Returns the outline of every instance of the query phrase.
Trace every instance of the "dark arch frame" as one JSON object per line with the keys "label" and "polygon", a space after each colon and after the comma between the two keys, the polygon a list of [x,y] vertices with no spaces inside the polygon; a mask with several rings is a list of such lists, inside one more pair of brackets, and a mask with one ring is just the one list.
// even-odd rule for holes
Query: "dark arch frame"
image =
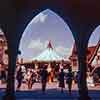
{"label": "dark arch frame", "polygon": [[[19,33],[18,40],[18,44],[17,42],[18,48],[20,43],[19,41],[21,40],[21,39],[23,31],[27,25],[30,21],[31,20],[37,15],[46,9],[47,9],[47,7],[45,8],[46,7],[42,8],[36,9],[34,13],[36,14],[32,15],[33,11],[29,9],[29,10],[26,11],[28,12],[24,12],[24,13],[20,15],[19,19],[20,19],[22,20],[17,21],[20,22],[22,23],[20,24],[21,23],[16,24],[18,25],[17,28],[18,31],[16,32]],[[80,55],[80,52],[82,48],[84,48],[84,46],[81,48],[80,46],[81,49],[79,49],[80,42],[79,44],[80,41],[78,40],[80,36],[79,37],[78,33],[73,34],[74,32],[72,31],[76,31],[73,26],[70,18],[64,13],[63,13],[61,8],[60,10],[55,8],[49,7],[50,10],[54,12],[63,19],[66,24],[67,22],[67,24],[69,27],[71,31],[76,44],[76,46],[79,51],[77,52],[79,52],[78,55]],[[87,90],[86,83],[85,83],[83,88],[86,88],[86,92]],[[84,92],[82,92],[84,95],[88,95],[88,92],[87,92],[84,94]],[[86,58],[81,58],[81,57],[78,59],[84,59]],[[83,54],[84,56],[85,51]],[[24,17],[21,16],[25,15],[24,16]],[[28,16],[31,15],[33,16]],[[67,18],[65,17],[67,16]],[[80,89],[80,85],[79,88]],[[79,91],[80,94],[80,90]],[[23,21],[22,19],[23,18]],[[85,79],[85,76],[84,77]]]}
{"label": "dark arch frame", "polygon": [[[77,37],[75,33],[74,35],[75,32],[71,31],[73,30],[73,27],[71,23],[71,19],[67,16],[66,18],[65,15],[62,11],[62,9],[59,9],[61,10],[51,7],[41,7],[35,10],[35,11],[31,9],[32,10],[29,9],[25,12],[24,13],[22,12],[19,18],[19,22],[21,23],[17,23],[17,33],[21,34],[20,35],[19,38],[19,42],[21,40],[23,33],[25,29],[30,22],[35,16],[44,11],[47,9],[49,9],[60,17],[68,26],[72,33],[73,39],[74,37],[75,43],[77,41]],[[25,17],[22,17],[23,16]]]}
{"label": "dark arch frame", "polygon": [[[17,63],[15,63],[18,52],[18,47],[21,36],[21,34],[26,24],[23,22],[21,23],[23,27],[20,27],[19,23],[21,20],[19,19],[23,18],[22,19],[26,17],[25,13],[24,12],[21,18],[21,13],[24,11],[26,12],[28,10],[30,13],[32,10],[32,4],[37,5],[34,7],[33,8],[35,12],[41,5],[44,8],[49,7],[55,9],[57,9],[58,12],[60,8],[62,12],[63,11],[64,14],[63,15],[64,17],[68,16],[68,23],[71,25],[69,25],[73,33],[75,32],[74,36],[76,37],[76,43],[78,50],[79,66],[80,72],[81,70],[80,77],[81,81],[82,79],[82,84],[80,84],[80,88],[79,92],[80,96],[81,99],[86,98],[87,98],[88,94],[86,86],[85,87],[86,83],[84,82],[85,78],[85,74],[84,76],[86,70],[85,67],[86,67],[86,63],[84,62],[86,53],[86,50],[88,42],[87,42],[91,34],[91,33],[89,30],[93,30],[100,22],[100,17],[99,10],[98,10],[100,7],[98,2],[97,1],[88,3],[84,2],[83,1],[81,8],[80,6],[80,2],[76,2],[68,1],[64,0],[58,3],[57,0],[53,1],[52,1],[48,3],[44,0],[43,3],[40,4],[40,2],[31,0],[31,7],[27,9],[26,10],[26,4],[29,0],[24,0],[27,1],[27,2],[21,1],[21,5],[20,3],[19,0],[16,1],[17,5],[15,5],[15,0],[14,0],[13,4],[12,1],[12,0],[7,0],[6,1],[8,1],[7,4],[5,6],[5,0],[2,4],[1,0],[0,3],[1,1],[0,5],[2,9],[0,9],[1,13],[0,12],[1,17],[0,22],[3,27],[2,29],[3,29],[6,35],[6,37],[8,41],[8,45],[9,51],[8,49],[10,61],[9,64],[9,75],[8,80],[10,80],[8,83],[8,92],[5,99],[3,100],[10,100],[8,99],[14,100],[14,90],[13,83],[14,68],[16,64]],[[94,6],[92,7],[91,5],[89,9],[88,10],[88,6],[92,4]],[[15,6],[15,10],[12,6],[12,4]],[[92,14],[91,12],[90,14],[92,8],[93,10]],[[86,14],[85,16],[83,12],[87,13]],[[93,25],[93,27],[90,28],[91,25]],[[12,21],[8,20],[11,19]],[[76,27],[74,26],[79,25]],[[87,6],[84,5],[88,4],[87,5]],[[1,11],[4,10],[4,12]],[[83,29],[87,28],[86,29],[86,30]],[[77,34],[78,32],[79,34],[79,35]],[[82,86],[83,84],[84,86],[84,87]],[[94,14],[93,16],[91,15]],[[17,15],[17,20],[16,18]],[[83,22],[85,21],[86,23]],[[83,27],[86,26],[88,27]],[[82,53],[80,52],[83,51]],[[17,21],[17,25],[16,23]],[[69,13],[70,12],[72,13]],[[79,29],[81,30],[78,30]],[[84,33],[81,33],[82,32]]]}
{"label": "dark arch frame", "polygon": [[[17,26],[17,30],[16,30],[17,32],[16,33],[20,33],[17,35],[16,39],[19,39],[15,41],[17,43],[16,52],[14,48],[14,54],[16,54],[16,55],[12,55],[15,58],[13,60],[11,60],[11,65],[14,66],[15,65],[15,62],[16,60],[15,60],[17,56],[18,53],[19,41],[20,41],[22,35],[22,32],[27,24],[26,23],[28,23],[30,21],[30,18],[26,20],[25,20],[25,22],[23,21],[22,24],[18,23],[17,25],[19,26]],[[62,13],[62,10],[59,11],[58,9],[55,10],[55,8],[53,8],[54,10],[51,11],[53,11],[56,12],[56,10],[57,10],[57,14],[59,16],[60,15],[63,16],[63,18],[61,17],[63,19],[64,18],[65,19],[64,22],[66,23],[66,20],[69,20],[69,22],[68,23],[70,23],[70,24],[68,25],[70,29],[73,27],[71,26],[70,18],[67,17],[68,19],[66,19],[64,14],[59,14]],[[44,9],[42,9],[40,8],[40,10],[38,11],[36,10],[36,12],[35,12],[34,16],[31,17],[31,18],[34,18],[36,15],[38,15],[38,13],[42,12]],[[74,34],[74,39],[77,40],[77,35],[76,34]],[[26,16],[24,15],[24,17],[22,17],[22,18],[25,18],[30,16],[28,16],[27,13]],[[11,87],[13,89],[13,92],[14,92],[14,87]],[[14,61],[13,65],[12,65],[12,61]],[[20,20],[19,19],[21,19],[21,18],[18,19],[19,21],[18,22],[20,22]],[[8,97],[9,93],[7,94],[7,97]],[[21,25],[23,26],[23,28],[20,26]],[[8,55],[11,56],[11,53]],[[15,69],[13,68],[13,72]],[[8,92],[9,92],[9,89],[8,89]],[[11,44],[11,43],[8,43]],[[12,84],[13,85],[13,83]],[[31,13],[32,13],[32,12]],[[59,13],[58,13],[59,12]],[[18,30],[18,31],[17,30]],[[72,32],[73,33],[73,32]],[[76,37],[76,38],[75,37]],[[12,46],[12,45],[11,45]],[[10,83],[9,83],[10,84]],[[12,94],[12,93],[11,93]],[[12,95],[13,96],[13,95]],[[12,98],[12,97],[11,98]],[[8,98],[7,99],[8,99]]]}

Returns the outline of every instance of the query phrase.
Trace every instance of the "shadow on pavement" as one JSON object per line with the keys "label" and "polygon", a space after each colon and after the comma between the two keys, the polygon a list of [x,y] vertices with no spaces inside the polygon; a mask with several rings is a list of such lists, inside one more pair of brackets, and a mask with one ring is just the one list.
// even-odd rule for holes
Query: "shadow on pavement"
{"label": "shadow on pavement", "polygon": [[[77,100],[77,98],[79,95],[78,96],[78,91],[74,90],[73,90],[71,95],[69,95],[67,90],[64,90],[64,92],[62,94],[59,89],[47,89],[45,93],[44,93],[39,89],[37,90],[23,91],[16,91],[16,96],[17,100],[55,100],[53,99],[58,100],[63,100],[61,99],[65,100],[63,99],[70,100]],[[94,100],[100,100],[100,90],[89,90],[89,96]],[[2,97],[5,93],[3,89],[1,90],[0,91],[0,100],[3,100],[1,99]]]}

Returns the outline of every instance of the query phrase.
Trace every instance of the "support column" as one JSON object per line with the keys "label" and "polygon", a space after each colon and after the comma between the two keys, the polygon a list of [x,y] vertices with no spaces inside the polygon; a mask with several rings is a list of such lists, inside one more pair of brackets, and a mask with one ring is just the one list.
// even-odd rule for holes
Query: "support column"
{"label": "support column", "polygon": [[79,68],[79,75],[78,82],[79,94],[79,98],[77,99],[81,100],[85,100],[83,99],[87,100],[91,100],[89,96],[88,95],[88,89],[86,79],[87,66],[86,61],[86,51],[87,49],[86,48],[88,47],[84,46],[83,42],[82,44],[78,46],[78,54]]}
{"label": "support column", "polygon": [[6,94],[3,98],[3,100],[16,100],[15,93],[15,73],[16,61],[17,53],[15,51],[17,50],[10,50],[9,53],[9,62],[8,69],[7,82]]}

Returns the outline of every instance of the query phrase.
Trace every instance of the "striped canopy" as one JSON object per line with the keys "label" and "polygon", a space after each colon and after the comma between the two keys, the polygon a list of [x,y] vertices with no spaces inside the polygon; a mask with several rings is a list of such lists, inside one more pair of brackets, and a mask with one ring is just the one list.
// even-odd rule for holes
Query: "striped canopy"
{"label": "striped canopy", "polygon": [[48,44],[46,51],[45,49],[41,54],[31,60],[44,61],[61,61],[62,59],[54,50],[52,47],[50,40]]}

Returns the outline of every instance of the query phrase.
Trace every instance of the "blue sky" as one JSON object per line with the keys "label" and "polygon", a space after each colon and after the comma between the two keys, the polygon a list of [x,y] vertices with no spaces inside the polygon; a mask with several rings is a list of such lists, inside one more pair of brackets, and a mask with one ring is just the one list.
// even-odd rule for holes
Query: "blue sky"
{"label": "blue sky", "polygon": [[61,56],[66,57],[70,55],[70,53],[72,46],[74,42],[74,40],[71,32],[69,28],[65,22],[56,14],[50,10],[46,10],[44,11],[39,14],[34,18],[32,20],[28,25],[25,30],[23,34],[23,35],[20,45],[20,50],[23,51],[21,57],[23,57],[31,59],[35,57],[40,54],[40,53],[46,49],[47,45],[49,40],[51,40],[51,42],[55,51]]}
{"label": "blue sky", "polygon": [[[55,51],[57,52],[59,56],[66,57],[67,59],[71,53],[72,48],[74,43],[74,39],[72,35],[72,33],[68,26],[63,20],[61,17],[60,17],[55,13],[48,9],[40,13],[29,22],[31,23],[29,23],[24,31],[23,35],[21,40],[19,49],[21,50],[21,55],[18,57],[24,58],[26,60],[30,60],[35,57],[37,56],[46,49],[47,45],[49,40],[51,40],[51,42]],[[89,46],[95,45],[98,41],[100,37],[100,26],[96,28],[93,33],[91,37],[89,42]]]}
{"label": "blue sky", "polygon": [[100,38],[100,24],[92,33],[91,37],[90,37],[88,46],[91,46],[96,45]]}

